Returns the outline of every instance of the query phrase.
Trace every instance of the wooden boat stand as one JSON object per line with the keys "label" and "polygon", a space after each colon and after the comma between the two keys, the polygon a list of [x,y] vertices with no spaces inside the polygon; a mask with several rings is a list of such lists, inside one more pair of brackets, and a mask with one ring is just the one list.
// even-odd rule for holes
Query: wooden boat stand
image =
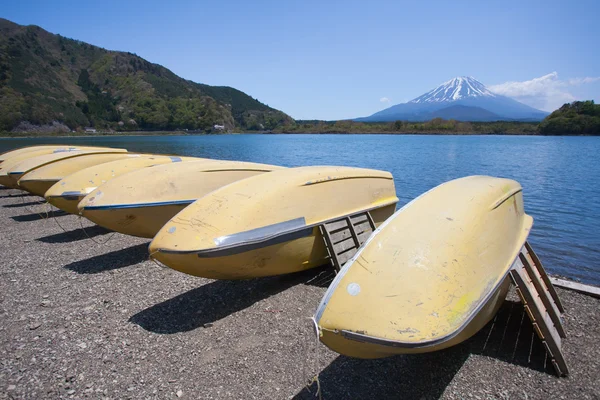
{"label": "wooden boat stand", "polygon": [[516,290],[533,325],[534,330],[542,341],[546,349],[558,376],[568,376],[568,367],[561,351],[562,338],[566,338],[566,333],[562,324],[561,317],[564,312],[564,308],[556,292],[539,259],[527,241],[521,251],[510,272],[511,279],[516,286]]}
{"label": "wooden boat stand", "polygon": [[319,226],[322,235],[332,264],[337,273],[345,263],[355,255],[359,248],[368,238],[376,228],[373,219],[368,211],[359,213],[325,223]]}
{"label": "wooden boat stand", "polygon": [[[547,351],[553,366],[558,376],[568,376],[568,367],[561,351],[561,343],[566,334],[561,319],[564,309],[553,286],[540,261],[527,241],[514,263],[509,273],[517,292],[532,323],[534,330],[544,345]],[[322,235],[332,264],[337,273],[347,261],[351,259],[376,228],[372,218],[369,212],[363,212],[332,221],[319,226]]]}

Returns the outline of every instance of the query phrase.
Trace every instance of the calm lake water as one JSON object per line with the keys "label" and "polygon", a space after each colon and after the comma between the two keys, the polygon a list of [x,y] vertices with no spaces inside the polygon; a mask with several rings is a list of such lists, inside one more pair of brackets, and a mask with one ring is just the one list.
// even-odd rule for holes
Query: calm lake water
{"label": "calm lake water", "polygon": [[468,136],[353,135],[209,135],[203,136],[152,136],[20,139],[0,139],[0,152],[19,147],[45,143],[81,144],[123,147],[131,151],[175,154],[220,159],[250,161],[286,166],[325,165],[346,165],[387,170],[393,173],[400,203],[399,207],[431,188],[448,180],[469,175],[481,174],[516,179],[523,186],[526,212],[534,217],[534,225],[530,240],[545,266],[551,272],[600,286],[600,137]]}

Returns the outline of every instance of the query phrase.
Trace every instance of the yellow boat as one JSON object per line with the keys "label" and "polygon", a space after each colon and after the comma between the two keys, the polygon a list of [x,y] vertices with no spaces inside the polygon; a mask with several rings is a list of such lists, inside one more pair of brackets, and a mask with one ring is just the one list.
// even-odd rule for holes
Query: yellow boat
{"label": "yellow boat", "polygon": [[26,174],[36,169],[61,160],[65,160],[92,154],[98,154],[102,153],[107,154],[124,154],[128,151],[124,149],[113,149],[111,150],[94,150],[72,151],[49,154],[28,158],[20,162],[8,169],[7,174],[14,188],[18,188],[18,181]]}
{"label": "yellow boat", "polygon": [[74,146],[70,147],[61,146],[57,148],[47,147],[49,148],[33,149],[30,151],[19,151],[26,149],[21,149],[16,153],[5,159],[0,166],[0,184],[13,188],[18,188],[16,181],[8,176],[8,171],[18,164],[26,160],[39,156],[57,154],[61,155],[72,152],[91,151],[110,151],[114,150],[121,151],[125,150],[97,147],[88,147],[90,146],[78,147]]}
{"label": "yellow boat", "polygon": [[347,356],[362,358],[378,358],[398,354],[432,352],[460,343],[479,331],[495,314],[505,298],[510,283],[509,272],[527,238],[532,225],[532,218],[524,213],[521,185],[513,180],[481,176],[472,176],[447,182],[425,193],[402,208],[376,230],[335,278],[320,304],[314,318],[321,341],[334,351]]}
{"label": "yellow boat", "polygon": [[172,164],[168,164],[137,170],[112,179],[87,195],[78,205],[80,214],[97,224],[110,230],[134,236],[152,238],[166,222],[184,208],[199,198],[216,189],[235,181],[281,168],[269,165],[228,161],[204,160]]}
{"label": "yellow boat", "polygon": [[34,169],[26,173],[19,179],[18,184],[20,188],[29,192],[29,193],[43,197],[47,190],[62,179],[82,169],[118,160],[124,160],[141,157],[141,155],[121,152],[123,153],[98,153],[84,154],[52,162]]}
{"label": "yellow boat", "polygon": [[41,145],[37,146],[31,146],[27,147],[19,148],[9,151],[0,154],[0,164],[6,160],[16,156],[30,152],[37,151],[42,151],[47,150],[51,151],[62,148],[68,148],[71,146],[57,145]]}
{"label": "yellow boat", "polygon": [[220,279],[241,279],[290,273],[322,265],[327,262],[327,253],[318,225],[343,217],[370,210],[375,223],[379,224],[393,214],[397,201],[392,174],[388,172],[367,169],[343,167],[300,167],[277,171],[236,182],[206,195],[179,213],[160,230],[150,245],[151,257],[172,268],[191,275]]}
{"label": "yellow boat", "polygon": [[62,210],[74,214],[80,213],[77,207],[80,201],[99,186],[114,178],[127,173],[144,168],[165,164],[175,163],[183,161],[187,161],[202,160],[198,158],[154,155],[134,155],[134,156],[121,160],[101,164],[86,168],[67,176],[48,189],[44,195],[49,203]]}

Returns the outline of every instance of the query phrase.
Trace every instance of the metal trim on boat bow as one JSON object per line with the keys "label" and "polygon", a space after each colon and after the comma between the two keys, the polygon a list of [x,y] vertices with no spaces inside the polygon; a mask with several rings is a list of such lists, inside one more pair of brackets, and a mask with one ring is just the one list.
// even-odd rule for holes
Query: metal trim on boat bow
{"label": "metal trim on boat bow", "polygon": [[174,205],[188,205],[194,202],[196,200],[178,200],[176,201],[157,202],[151,203],[123,204],[112,205],[88,206],[83,207],[83,211],[109,210],[114,209],[142,208],[147,207],[165,206]]}
{"label": "metal trim on boat bow", "polygon": [[[233,255],[274,245],[301,238],[310,236],[313,232],[314,228],[325,223],[344,217],[345,216],[337,216],[333,218],[308,225],[306,223],[305,217],[301,217],[286,221],[224,236],[214,239],[214,241],[217,247],[205,249],[185,250],[177,250],[159,249],[156,251],[168,254],[192,254],[196,253],[200,258],[210,258]],[[363,211],[370,211],[388,206],[396,202],[386,203]]]}

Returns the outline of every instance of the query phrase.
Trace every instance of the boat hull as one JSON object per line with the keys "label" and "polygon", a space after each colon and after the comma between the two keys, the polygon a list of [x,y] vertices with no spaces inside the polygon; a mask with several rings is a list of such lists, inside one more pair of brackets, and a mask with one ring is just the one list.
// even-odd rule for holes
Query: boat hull
{"label": "boat hull", "polygon": [[[282,242],[269,245],[261,245],[260,248],[248,250],[232,249],[228,252],[200,255],[195,252],[171,252],[159,251],[151,248],[151,256],[173,269],[191,275],[214,279],[226,279],[230,280],[272,276],[298,272],[327,264],[329,260],[327,251],[319,227],[315,226],[307,229],[301,233],[292,233],[288,236],[293,238],[287,241],[285,236],[273,239],[274,242]],[[395,212],[395,203],[383,207],[371,210],[371,215],[377,227]]]}
{"label": "boat hull", "polygon": [[480,331],[495,315],[504,302],[511,285],[510,278],[506,277],[502,283],[493,293],[489,300],[469,324],[452,338],[444,342],[430,345],[416,347],[402,346],[397,343],[373,340],[368,338],[367,339],[357,340],[357,336],[352,337],[340,332],[319,328],[317,333],[321,342],[334,351],[345,356],[364,359],[372,359],[383,358],[401,354],[416,354],[432,352],[442,350],[458,344],[468,339]]}
{"label": "boat hull", "polygon": [[204,195],[233,182],[281,168],[262,164],[211,160],[202,160],[183,163],[161,165],[134,171],[112,179],[90,193],[79,203],[78,208],[80,214],[98,225],[117,232],[140,237],[153,238],[162,226],[185,207]]}
{"label": "boat hull", "polygon": [[28,158],[12,166],[7,172],[7,174],[13,187],[18,188],[18,181],[26,174],[37,169],[59,161],[70,159],[74,159],[78,157],[82,157],[93,154],[113,154],[122,155],[127,153],[127,151],[123,149],[115,149],[111,150],[93,150],[71,151],[54,153]]}
{"label": "boat hull", "polygon": [[[79,211],[77,207],[79,203],[84,199],[87,193],[75,192],[70,194],[63,192],[59,195],[53,196],[49,196],[45,195],[46,200],[55,207],[59,209],[68,213],[77,215]],[[46,194],[47,193],[61,181],[57,182],[46,190]]]}
{"label": "boat hull", "polygon": [[35,151],[50,151],[62,148],[67,148],[70,146],[58,145],[43,145],[39,146],[32,146],[20,148],[13,150],[0,154],[0,164],[6,160],[17,156]]}
{"label": "boat hull", "polygon": [[48,190],[60,180],[58,179],[43,179],[45,180],[38,179],[33,180],[29,180],[24,182],[21,179],[18,183],[18,187],[23,190],[24,190],[33,195],[44,197],[44,193]]}
{"label": "boat hull", "polygon": [[320,224],[361,212],[370,211],[375,223],[381,223],[394,212],[397,199],[392,176],[388,172],[346,167],[301,167],[278,171],[236,182],[210,193],[186,208],[167,223],[156,236],[150,246],[151,257],[174,269],[195,276],[222,279],[242,279],[291,273],[322,265],[327,262],[327,253],[319,229]]}
{"label": "boat hull", "polygon": [[67,176],[86,168],[113,161],[136,157],[140,155],[125,153],[104,153],[102,154],[90,154],[72,157],[52,162],[29,171],[22,175],[18,182],[19,187],[27,191],[32,194],[43,197],[46,192],[55,184]]}
{"label": "boat hull", "polygon": [[14,184],[10,178],[9,179],[8,175],[4,174],[5,175],[0,175],[0,185],[5,186],[3,187],[14,188],[14,189],[18,188],[18,185]]}
{"label": "boat hull", "polygon": [[116,232],[138,237],[148,238],[152,238],[171,218],[194,201],[190,200],[177,204],[157,204],[155,205],[145,204],[137,206],[108,208],[96,207],[86,207],[81,211],[81,215],[98,225]]}
{"label": "boat hull", "polygon": [[337,353],[360,358],[377,358],[400,354],[437,351],[462,342],[480,330],[495,314],[505,298],[510,283],[508,274],[528,236],[533,220],[524,212],[521,186],[517,182],[506,179],[476,176],[450,181],[427,192],[398,211],[375,232],[336,276],[318,308],[314,318],[321,341]]}
{"label": "boat hull", "polygon": [[28,151],[19,151],[9,157],[6,158],[0,165],[0,184],[13,188],[19,188],[16,180],[9,176],[8,173],[12,168],[24,161],[30,159],[37,157],[55,154],[63,154],[65,153],[78,154],[83,151],[126,151],[121,149],[116,149],[96,147],[80,146],[82,147],[67,147],[61,146],[56,148],[52,147],[44,147],[40,149],[35,149]]}
{"label": "boat hull", "polygon": [[142,155],[121,160],[104,163],[83,169],[65,177],[58,182],[46,191],[44,195],[49,203],[60,209],[69,213],[75,214],[79,213],[78,206],[79,202],[86,196],[98,187],[117,177],[133,171],[164,164],[168,164],[191,161],[199,161],[204,160],[199,158],[155,155]]}

